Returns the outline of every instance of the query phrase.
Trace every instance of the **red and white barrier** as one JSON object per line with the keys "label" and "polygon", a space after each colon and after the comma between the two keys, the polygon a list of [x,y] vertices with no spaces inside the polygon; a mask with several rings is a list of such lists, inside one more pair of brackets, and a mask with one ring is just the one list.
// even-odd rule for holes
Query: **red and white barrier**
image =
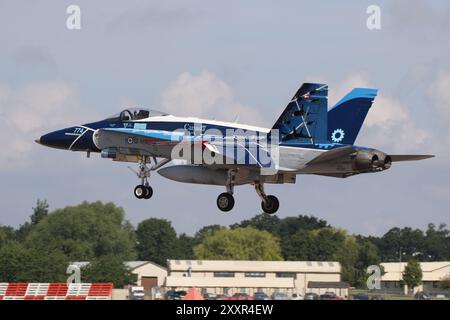
{"label": "red and white barrier", "polygon": [[111,300],[113,285],[112,283],[72,283],[68,284],[64,283],[0,283],[0,300]]}

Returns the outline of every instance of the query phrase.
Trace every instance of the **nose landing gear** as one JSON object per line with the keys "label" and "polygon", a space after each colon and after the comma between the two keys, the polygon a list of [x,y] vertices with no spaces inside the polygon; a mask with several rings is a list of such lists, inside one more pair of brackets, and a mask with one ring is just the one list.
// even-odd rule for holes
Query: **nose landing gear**
{"label": "nose landing gear", "polygon": [[140,170],[136,171],[129,167],[137,176],[141,180],[141,184],[135,187],[134,192],[135,197],[139,199],[150,199],[153,194],[153,190],[150,186],[148,180],[150,177],[150,172],[158,169],[169,162],[170,162],[170,159],[165,159],[158,163],[155,157],[153,157],[154,164],[149,168],[146,163],[150,163],[150,158],[147,156],[142,156],[139,162],[139,169]]}
{"label": "nose landing gear", "polygon": [[222,193],[218,196],[217,201],[217,205],[220,210],[224,212],[226,212],[230,211],[234,207],[234,203],[235,203],[233,195],[234,189],[235,175],[235,171],[233,170],[229,170],[228,172],[226,188],[227,188],[227,192]]}

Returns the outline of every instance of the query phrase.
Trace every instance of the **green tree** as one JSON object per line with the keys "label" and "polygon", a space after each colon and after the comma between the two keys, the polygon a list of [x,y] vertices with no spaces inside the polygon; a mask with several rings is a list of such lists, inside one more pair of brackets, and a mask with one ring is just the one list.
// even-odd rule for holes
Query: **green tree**
{"label": "green tree", "polygon": [[10,242],[14,240],[15,236],[15,232],[13,228],[8,226],[1,226],[0,224],[0,248]]}
{"label": "green tree", "polygon": [[349,283],[353,286],[357,284],[359,276],[359,270],[357,269],[357,265],[359,249],[355,236],[347,235],[346,232],[341,230],[342,234],[344,235],[344,239],[333,256],[334,260],[336,260],[340,262],[342,270],[341,271],[341,276],[343,280]]}
{"label": "green tree", "polygon": [[27,249],[28,251],[27,259],[24,270],[22,270],[20,274],[22,281],[31,282],[65,282],[68,276],[66,273],[69,263],[69,259],[59,250],[51,249],[53,250],[39,250]]}
{"label": "green tree", "polygon": [[30,218],[31,220],[31,224],[34,225],[38,224],[42,219],[48,215],[48,212],[49,206],[46,200],[42,200],[38,199],[36,205],[37,206],[33,208],[33,213]]}
{"label": "green tree", "polygon": [[48,215],[49,206],[46,200],[42,200],[38,199],[36,203],[36,207],[32,208],[33,212],[30,217],[30,222],[26,222],[19,227],[15,233],[15,237],[17,241],[23,243],[33,229],[42,219]]}
{"label": "green tree", "polygon": [[366,286],[367,280],[370,275],[367,272],[367,267],[371,265],[379,265],[381,261],[379,255],[377,246],[369,239],[359,236],[357,237],[358,249],[358,256],[356,260],[355,267],[355,286],[361,287]]}
{"label": "green tree", "polygon": [[414,289],[412,288],[416,287],[422,283],[422,271],[419,262],[418,262],[414,260],[410,260],[405,267],[405,269],[403,273],[403,281],[407,284],[409,288]]}
{"label": "green tree", "polygon": [[251,227],[246,228],[226,229],[219,230],[207,237],[198,245],[194,247],[194,256],[198,259],[225,260],[282,260],[281,252],[278,239],[267,231],[262,231]]}
{"label": "green tree", "polygon": [[95,258],[107,255],[114,255],[124,260],[130,260],[135,259],[136,255],[135,249],[135,236],[134,231],[130,223],[124,219],[124,213],[122,208],[117,207],[111,203],[104,204],[100,202],[90,203],[85,202],[77,206],[57,210],[47,216],[34,227],[25,242],[26,246],[39,252],[52,251],[56,250],[62,252],[70,261],[89,261]]}
{"label": "green tree", "polygon": [[447,290],[450,290],[450,274],[448,274],[448,275],[441,279],[440,282],[440,287]]}
{"label": "green tree", "polygon": [[130,269],[123,263],[125,262],[116,256],[108,255],[93,260],[87,265],[81,268],[81,282],[114,283],[114,288],[122,288],[127,285],[135,285],[137,280],[137,275],[132,273]]}
{"label": "green tree", "polygon": [[15,242],[11,242],[1,247],[0,250],[0,282],[19,282],[23,281],[22,275],[26,267],[29,262],[29,251],[22,245]]}
{"label": "green tree", "polygon": [[193,249],[196,244],[196,242],[195,238],[187,235],[183,233],[177,238],[174,253],[173,259],[189,260],[193,259]]}
{"label": "green tree", "polygon": [[202,242],[204,238],[211,235],[215,232],[219,230],[225,229],[225,227],[220,225],[214,224],[216,225],[211,225],[203,227],[198,231],[196,232],[194,237],[196,244],[198,244]]}
{"label": "green tree", "polygon": [[273,216],[265,214],[260,214],[252,218],[230,226],[231,228],[246,227],[252,227],[261,230],[267,231],[278,237],[283,241],[287,238],[294,235],[298,230],[311,230],[324,228],[329,226],[325,220],[322,220],[312,216],[301,215],[293,217],[288,217],[281,219],[276,216]]}
{"label": "green tree", "polygon": [[279,224],[277,233],[282,240],[283,240],[293,235],[300,230],[310,230],[323,229],[329,227],[326,221],[312,216],[299,215],[294,217],[287,217],[281,220]]}
{"label": "green tree", "polygon": [[310,230],[298,230],[295,234],[284,241],[281,242],[281,248],[283,256],[285,260],[300,261],[318,260],[316,257],[316,246],[315,237]]}
{"label": "green tree", "polygon": [[394,262],[399,260],[399,252],[404,253],[404,259],[412,259],[417,252],[422,252],[424,243],[424,235],[422,231],[418,229],[414,229],[407,227],[402,229],[398,228],[393,228],[388,231],[381,239],[379,243],[380,254],[383,261],[394,261]]}
{"label": "green tree", "polygon": [[276,235],[279,229],[280,219],[276,215],[260,214],[248,220],[244,220],[239,223],[230,226],[231,229],[241,228],[252,227],[256,229],[270,232],[272,234]]}
{"label": "green tree", "polygon": [[177,235],[170,222],[164,219],[150,218],[139,223],[136,233],[137,235],[137,247],[139,255],[139,259],[152,261],[161,265],[166,265],[166,259],[173,258],[176,253]]}
{"label": "green tree", "polygon": [[437,227],[433,224],[429,224],[427,229],[425,233],[425,240],[423,254],[420,256],[421,260],[440,261],[450,260],[450,231],[446,227],[446,225],[442,223]]}
{"label": "green tree", "polygon": [[30,249],[16,242],[11,242],[0,249],[0,282],[64,282],[66,278],[66,271],[68,264],[68,259],[61,252],[53,250],[49,251],[38,251]]}

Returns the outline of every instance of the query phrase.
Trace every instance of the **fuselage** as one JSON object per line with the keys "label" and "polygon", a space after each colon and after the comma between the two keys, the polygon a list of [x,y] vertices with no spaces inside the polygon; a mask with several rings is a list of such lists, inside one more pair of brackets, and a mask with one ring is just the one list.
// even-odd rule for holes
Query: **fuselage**
{"label": "fuselage", "polygon": [[[171,134],[177,131],[183,131],[193,136],[210,134],[225,137],[236,137],[252,135],[257,135],[264,138],[269,136],[271,130],[267,128],[236,123],[204,119],[193,117],[179,117],[171,115],[158,115],[140,119],[130,119],[126,120],[119,117],[115,117],[82,125],[70,127],[52,132],[42,136],[38,141],[39,143],[50,147],[72,151],[95,152],[101,152],[101,148],[97,145],[94,138],[95,130],[112,128],[117,129],[125,129],[129,131],[141,131],[143,130],[165,134]],[[310,145],[300,144],[296,145],[279,143],[279,166],[277,170],[295,172],[300,171],[307,163],[325,151],[340,146],[337,144],[324,144]],[[170,149],[148,143],[144,138],[134,142],[158,157],[167,158],[171,158]],[[128,141],[123,141],[124,147],[128,145]]]}

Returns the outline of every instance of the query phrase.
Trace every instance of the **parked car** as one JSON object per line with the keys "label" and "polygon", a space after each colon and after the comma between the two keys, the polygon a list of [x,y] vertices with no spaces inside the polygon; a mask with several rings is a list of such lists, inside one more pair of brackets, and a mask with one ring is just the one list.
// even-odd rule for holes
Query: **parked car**
{"label": "parked car", "polygon": [[130,288],[129,286],[129,291],[128,296],[130,300],[144,300],[145,295],[144,290],[145,289],[141,286],[131,286]]}
{"label": "parked car", "polygon": [[168,290],[165,294],[165,299],[168,300],[173,300],[174,294],[175,296],[175,291],[173,290]]}
{"label": "parked car", "polygon": [[253,299],[256,300],[270,300],[269,296],[265,293],[261,291],[260,291],[253,293]]}
{"label": "parked car", "polygon": [[418,291],[414,296],[415,299],[420,300],[430,300],[432,298],[431,294],[428,293],[423,291]]}
{"label": "parked car", "polygon": [[228,300],[230,297],[227,295],[223,294],[219,294],[216,296],[216,300]]}
{"label": "parked car", "polygon": [[185,291],[178,291],[171,290],[167,291],[165,296],[167,300],[182,300],[185,295],[186,297],[187,292]]}
{"label": "parked car", "polygon": [[230,300],[253,300],[253,298],[246,293],[235,293],[234,295],[227,299]]}
{"label": "parked car", "polygon": [[369,295],[364,293],[360,293],[353,295],[353,300],[369,300]]}
{"label": "parked car", "polygon": [[293,293],[291,297],[291,300],[303,300],[303,296],[301,294]]}
{"label": "parked car", "polygon": [[319,298],[318,294],[311,292],[307,293],[306,293],[304,297],[304,300],[319,300]]}
{"label": "parked car", "polygon": [[182,300],[184,297],[185,295],[186,297],[187,293],[186,291],[177,291],[175,292],[176,296],[175,300]]}
{"label": "parked car", "polygon": [[276,292],[272,294],[271,299],[274,300],[289,300],[289,298],[287,294],[285,293],[280,292]]}
{"label": "parked car", "polygon": [[204,299],[207,300],[215,300],[217,299],[217,295],[214,293],[205,293],[203,296]]}
{"label": "parked car", "polygon": [[343,300],[343,298],[338,296],[333,292],[325,292],[324,294],[320,295],[320,300]]}

